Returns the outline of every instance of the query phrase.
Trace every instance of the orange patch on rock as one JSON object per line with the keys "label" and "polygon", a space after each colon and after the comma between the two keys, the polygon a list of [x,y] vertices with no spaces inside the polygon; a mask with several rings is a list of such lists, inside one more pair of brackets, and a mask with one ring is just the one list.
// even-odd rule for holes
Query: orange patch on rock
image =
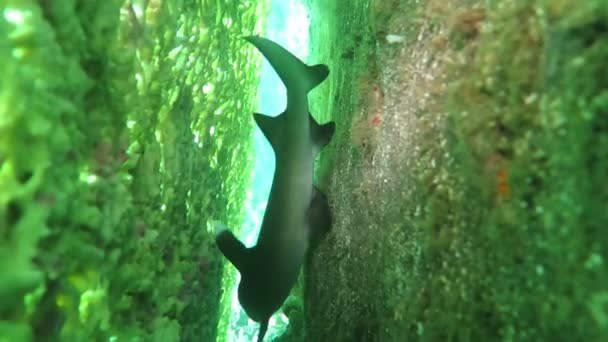
{"label": "orange patch on rock", "polygon": [[499,199],[505,199],[509,197],[510,193],[510,188],[508,184],[508,174],[507,170],[503,168],[498,171],[496,175],[496,183],[497,185],[496,192]]}

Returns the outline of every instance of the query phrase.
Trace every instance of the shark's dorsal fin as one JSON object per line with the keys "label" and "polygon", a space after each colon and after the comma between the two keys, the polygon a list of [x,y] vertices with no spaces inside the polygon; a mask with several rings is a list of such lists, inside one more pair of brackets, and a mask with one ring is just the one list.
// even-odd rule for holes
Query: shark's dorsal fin
{"label": "shark's dorsal fin", "polygon": [[315,144],[315,147],[319,150],[329,143],[335,131],[335,123],[331,122],[321,125],[317,123],[315,119],[309,113],[311,132],[312,138]]}
{"label": "shark's dorsal fin", "polygon": [[314,250],[323,237],[328,233],[331,227],[331,220],[332,222],[331,212],[326,195],[321,190],[315,186],[313,186],[313,194],[311,202],[307,212],[307,219],[310,226],[310,239],[311,251]]}
{"label": "shark's dorsal fin", "polygon": [[258,113],[254,113],[254,119],[256,123],[276,152],[277,147],[283,133],[283,129],[284,115],[280,115],[276,117],[273,117]]}
{"label": "shark's dorsal fin", "polygon": [[243,243],[236,238],[233,233],[228,230],[222,230],[216,237],[216,243],[220,250],[229,261],[242,273],[244,269],[247,258],[247,254],[248,250],[243,244]]}

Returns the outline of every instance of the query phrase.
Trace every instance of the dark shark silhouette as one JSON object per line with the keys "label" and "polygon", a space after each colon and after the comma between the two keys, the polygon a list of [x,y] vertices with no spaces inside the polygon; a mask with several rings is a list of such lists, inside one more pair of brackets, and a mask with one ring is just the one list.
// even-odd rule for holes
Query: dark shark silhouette
{"label": "dark shark silhouette", "polygon": [[239,302],[251,319],[260,323],[258,342],[263,340],[270,318],[282,305],[296,281],[315,232],[328,229],[331,221],[326,198],[313,184],[314,158],[321,148],[329,142],[335,130],[334,122],[319,125],[309,113],[307,94],[328,76],[329,70],[326,65],[308,66],[278,44],[260,37],[251,36],[243,38],[251,43],[264,55],[281,79],[287,90],[287,107],[283,113],[275,118],[256,113],[253,118],[272,146],[276,157],[276,168],[266,210],[257,242],[254,247],[246,248],[229,230],[224,230],[217,235],[216,242],[222,253],[237,268],[241,275],[238,291]]}

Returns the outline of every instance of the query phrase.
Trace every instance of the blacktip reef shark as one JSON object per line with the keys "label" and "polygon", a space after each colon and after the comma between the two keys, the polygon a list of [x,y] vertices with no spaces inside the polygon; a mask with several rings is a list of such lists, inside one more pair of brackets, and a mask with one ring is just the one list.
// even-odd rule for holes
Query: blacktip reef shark
{"label": "blacktip reef shark", "polygon": [[323,64],[308,66],[284,48],[270,40],[255,36],[243,37],[258,49],[265,57],[279,76],[287,90],[287,109],[276,118],[255,113],[254,119],[275,152],[276,166],[271,189],[256,246],[248,248],[224,227],[216,236],[216,242],[221,252],[238,270],[241,275],[238,291],[239,302],[251,319],[260,323],[258,342],[262,342],[271,317],[282,305],[296,281],[314,235],[319,231],[328,230],[331,221],[327,199],[313,184],[313,171],[315,156],[330,140],[335,130],[334,122],[319,125],[309,113],[308,92],[325,80],[329,73],[328,67]]}

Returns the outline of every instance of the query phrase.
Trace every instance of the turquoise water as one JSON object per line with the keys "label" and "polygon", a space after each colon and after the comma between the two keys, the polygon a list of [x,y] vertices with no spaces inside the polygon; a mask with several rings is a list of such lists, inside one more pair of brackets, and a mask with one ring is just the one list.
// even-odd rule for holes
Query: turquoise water
{"label": "turquoise water", "polygon": [[[275,163],[274,154],[271,147],[257,126],[254,133],[256,158],[253,176],[253,187],[248,191],[246,204],[247,214],[247,219],[242,230],[242,239],[247,247],[255,245],[266,206],[274,172]],[[282,45],[305,62],[308,55],[308,15],[300,0],[273,0],[265,36],[270,39]],[[272,116],[276,116],[284,111],[286,104],[286,92],[283,84],[267,61],[263,60],[259,93],[259,103],[257,112]],[[237,283],[233,289],[232,302],[233,312],[230,323],[231,329],[228,341],[251,341],[253,336],[257,336],[258,324],[248,319],[246,314],[240,306],[237,297]],[[270,340],[274,337],[279,336],[285,329],[288,323],[287,317],[279,312],[271,319],[266,339]]]}

